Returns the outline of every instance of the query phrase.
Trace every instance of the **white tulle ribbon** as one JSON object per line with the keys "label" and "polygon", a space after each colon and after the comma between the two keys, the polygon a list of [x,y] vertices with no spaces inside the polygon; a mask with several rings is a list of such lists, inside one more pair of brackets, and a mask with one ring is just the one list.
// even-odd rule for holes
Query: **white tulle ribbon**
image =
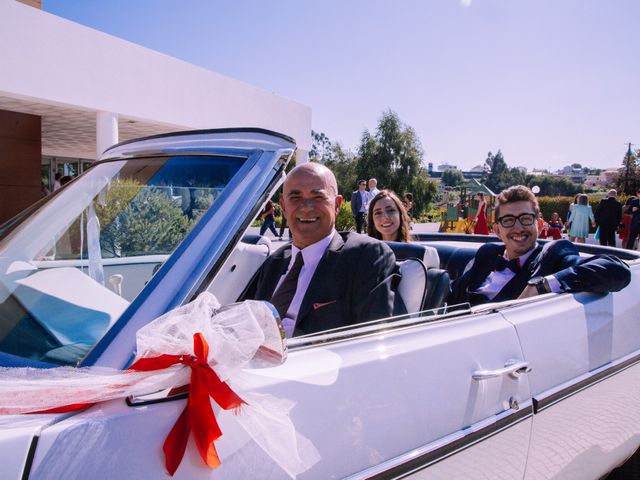
{"label": "white tulle ribbon", "polygon": [[[137,361],[171,355],[194,356],[194,335],[201,334],[208,345],[207,363],[221,381],[226,383],[245,402],[234,417],[237,422],[272,459],[292,478],[307,470],[319,460],[319,454],[311,442],[297,433],[289,415],[294,402],[238,388],[244,382],[240,371],[244,368],[279,365],[286,359],[286,350],[281,329],[267,304],[255,301],[248,301],[222,308],[214,296],[205,292],[193,302],[168,313],[150,323],[137,332]],[[160,392],[188,384],[192,370],[186,365],[177,364],[160,370],[146,371],[122,371],[100,367],[39,369],[29,368],[0,368],[0,414],[8,415],[76,408],[103,401],[132,396],[136,397]],[[234,382],[234,376],[238,378],[238,386]]]}

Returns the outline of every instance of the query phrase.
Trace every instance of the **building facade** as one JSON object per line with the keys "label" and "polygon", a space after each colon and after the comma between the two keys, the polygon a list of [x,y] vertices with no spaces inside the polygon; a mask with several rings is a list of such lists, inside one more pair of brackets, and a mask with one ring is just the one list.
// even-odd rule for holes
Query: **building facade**
{"label": "building facade", "polygon": [[81,173],[112,144],[132,138],[180,130],[237,127],[258,127],[276,131],[293,137],[298,144],[297,160],[304,163],[311,146],[311,108],[245,83],[61,18],[38,9],[38,1],[24,2],[4,0],[0,3],[0,61],[3,70],[0,76],[0,224],[43,196],[46,188],[50,189],[56,173],[71,176]]}

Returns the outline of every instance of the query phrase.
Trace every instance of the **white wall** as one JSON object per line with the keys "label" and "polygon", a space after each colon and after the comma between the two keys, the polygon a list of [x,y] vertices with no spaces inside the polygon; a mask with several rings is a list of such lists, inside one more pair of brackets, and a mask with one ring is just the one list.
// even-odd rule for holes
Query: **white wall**
{"label": "white wall", "polygon": [[259,89],[250,85],[97,31],[11,0],[0,0],[0,95],[29,97],[54,104],[61,104],[97,111],[112,112],[137,119],[154,121],[193,128],[258,127],[274,130],[292,136],[302,150],[311,150],[311,108]]}

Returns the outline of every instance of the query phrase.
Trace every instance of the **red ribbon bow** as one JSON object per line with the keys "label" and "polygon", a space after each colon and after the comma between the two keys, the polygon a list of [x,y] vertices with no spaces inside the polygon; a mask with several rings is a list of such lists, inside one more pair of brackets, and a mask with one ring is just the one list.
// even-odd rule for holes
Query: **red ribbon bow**
{"label": "red ribbon bow", "polygon": [[139,371],[147,371],[167,368],[178,363],[188,365],[191,369],[191,375],[187,405],[169,433],[163,445],[163,451],[165,455],[165,465],[170,475],[174,474],[180,464],[185,452],[190,431],[193,431],[195,443],[204,462],[211,468],[219,467],[220,461],[214,443],[222,434],[212,409],[209,397],[213,398],[219,406],[226,410],[240,407],[244,402],[226,383],[221,380],[207,362],[209,347],[202,333],[194,333],[194,355],[161,355],[157,357],[139,359],[129,369]]}

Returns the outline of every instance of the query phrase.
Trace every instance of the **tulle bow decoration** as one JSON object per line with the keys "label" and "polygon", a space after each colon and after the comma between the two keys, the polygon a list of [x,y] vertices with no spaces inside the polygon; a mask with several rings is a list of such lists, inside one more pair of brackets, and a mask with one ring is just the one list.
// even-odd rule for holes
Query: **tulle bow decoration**
{"label": "tulle bow decoration", "polygon": [[131,369],[124,371],[101,367],[36,369],[32,368],[0,368],[0,416],[36,412],[69,411],[104,401],[133,396],[137,397],[189,385],[187,405],[169,433],[163,445],[166,469],[173,475],[179,466],[187,447],[190,431],[201,457],[209,467],[217,467],[221,462],[213,442],[220,439],[222,433],[210,402],[212,398],[222,409],[218,416],[230,410],[237,414],[232,417],[237,425],[245,430],[260,448],[292,478],[307,470],[321,458],[314,446],[296,431],[288,413],[295,404],[288,400],[252,392],[249,377],[241,369],[259,366],[276,366],[286,359],[286,350],[282,329],[275,321],[270,307],[263,302],[247,301],[223,309],[212,294],[205,292],[191,303],[167,313],[140,329],[136,336],[138,353]]}

